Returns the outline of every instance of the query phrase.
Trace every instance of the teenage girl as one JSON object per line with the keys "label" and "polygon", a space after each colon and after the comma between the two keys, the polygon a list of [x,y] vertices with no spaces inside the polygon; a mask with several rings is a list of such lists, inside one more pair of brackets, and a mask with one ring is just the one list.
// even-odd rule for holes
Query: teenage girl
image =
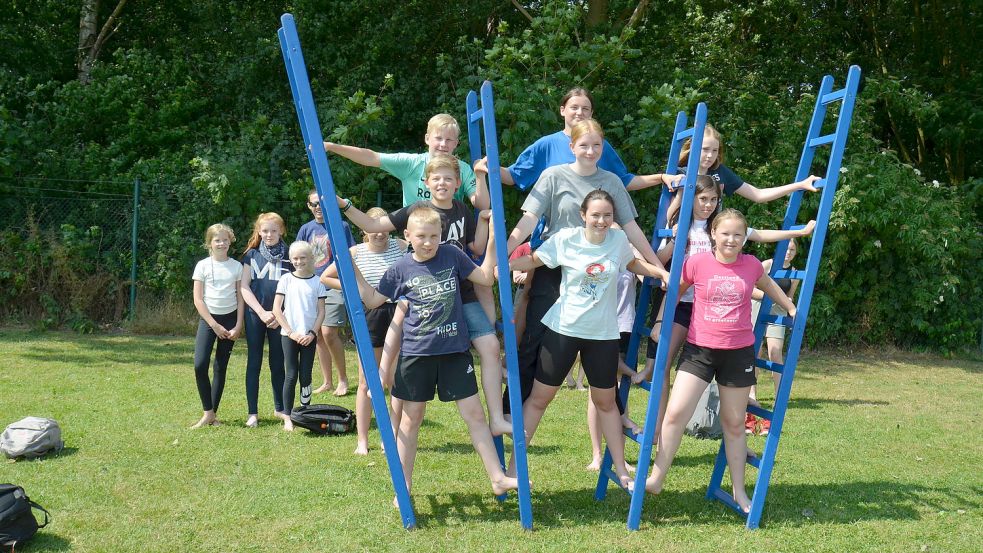
{"label": "teenage girl", "polygon": [[248,308],[245,315],[245,327],[247,343],[246,388],[248,411],[247,427],[258,427],[258,408],[259,378],[262,362],[264,343],[268,343],[268,360],[275,410],[273,415],[282,420],[284,416],[282,398],[284,374],[284,359],[279,333],[279,325],[272,311],[277,284],[283,274],[291,272],[293,268],[288,259],[287,248],[282,238],[286,231],[283,219],[276,212],[260,213],[254,224],[253,231],[242,259],[244,266],[240,289],[243,298]]}
{"label": "teenage girl", "polygon": [[[364,242],[350,249],[353,261],[369,285],[376,289],[385,271],[406,253],[408,244],[405,240],[392,238],[389,233],[379,232],[374,233],[364,232]],[[394,316],[397,305],[390,300],[376,308],[367,310],[365,316],[377,366],[381,366],[382,353],[386,335]],[[356,398],[356,413],[357,445],[354,451],[355,455],[368,455],[368,433],[372,415],[372,410],[363,365],[359,359],[359,383]],[[387,216],[387,212],[378,206],[367,210],[366,215],[374,219]]]}
{"label": "teenage girl", "polygon": [[296,385],[299,379],[301,387],[301,406],[309,405],[312,392],[311,388],[312,370],[316,346],[316,333],[324,319],[326,290],[314,272],[314,253],[310,243],[296,240],[289,248],[289,257],[295,271],[285,274],[278,282],[273,308],[273,312],[280,326],[280,336],[285,362],[285,376],[283,390],[284,430],[293,431],[290,415],[292,410]]}
{"label": "teenage girl", "polygon": [[[770,361],[777,363],[783,363],[783,354],[786,326],[769,323],[766,328],[765,337],[767,357]],[[770,421],[766,419],[757,419],[753,414],[747,413],[745,423],[745,434],[752,434],[756,432],[763,436],[770,434]],[[798,279],[780,278],[774,280],[790,300],[794,301],[794,295],[800,281]],[[797,252],[797,244],[793,238],[789,242],[783,262],[783,269],[790,269]],[[756,289],[753,293],[752,312],[752,322],[757,321],[757,316],[761,305],[760,300],[764,295],[761,290]],[[770,315],[784,316],[788,314],[779,304],[772,304]],[[781,374],[775,372],[773,376],[776,396],[781,379]],[[772,258],[763,261],[763,266],[766,273],[770,273],[773,262]],[[750,394],[750,403],[757,405],[756,387],[752,386]]]}
{"label": "teenage girl", "polygon": [[658,267],[635,258],[625,234],[622,230],[610,228],[616,217],[615,201],[605,190],[595,190],[588,193],[581,204],[580,215],[586,227],[563,229],[555,233],[532,254],[511,262],[512,270],[523,270],[544,265],[562,271],[561,294],[542,320],[546,328],[531,394],[523,406],[526,436],[531,441],[546,409],[555,396],[579,353],[590,385],[591,398],[598,412],[601,430],[612,456],[615,469],[623,486],[627,486],[629,478],[624,458],[624,440],[621,417],[615,399],[619,357],[619,330],[617,324],[617,282],[619,273],[627,269],[638,274],[660,277],[663,271]]}
{"label": "teenage girl", "polygon": [[[699,175],[696,180],[696,187],[694,193],[692,217],[684,255],[684,261],[693,255],[711,251],[711,239],[707,229],[711,229],[721,197],[720,185],[708,175]],[[669,389],[669,368],[683,344],[689,328],[693,307],[694,295],[693,290],[685,291],[680,290],[678,302],[674,308],[674,321],[670,341],[670,347],[666,360],[659,418],[657,422],[655,438],[658,439]],[[745,239],[757,242],[772,242],[811,234],[816,222],[811,220],[802,230],[786,230],[748,229]],[[682,192],[681,188],[675,195],[669,208],[670,217],[670,225],[675,232]],[[633,377],[633,382],[638,383],[650,378],[654,363],[655,347],[651,341],[649,351],[652,360],[645,369]],[[671,258],[675,244],[675,238],[669,238],[658,252],[660,261],[667,264]],[[657,340],[661,329],[661,325],[653,325],[651,340]]]}
{"label": "teenage girl", "polygon": [[[200,317],[195,340],[194,367],[197,387],[204,414],[191,428],[220,424],[216,416],[224,388],[227,366],[235,340],[240,336],[243,326],[243,296],[238,293],[242,272],[242,264],[228,256],[229,250],[235,239],[232,229],[224,224],[213,224],[206,229],[204,246],[209,252],[209,256],[196,264],[193,274],[193,301]],[[213,378],[209,383],[208,370],[213,347],[216,343]]]}
{"label": "teenage girl", "polygon": [[755,384],[754,357],[754,337],[750,315],[752,290],[757,287],[788,311],[790,316],[795,317],[795,306],[763,269],[761,262],[752,255],[740,253],[748,233],[745,217],[736,210],[726,209],[713,219],[710,234],[713,251],[693,255],[684,261],[680,289],[684,292],[692,287],[695,292],[691,320],[668,407],[653,471],[646,482],[646,491],[657,494],[661,491],[666,474],[679,447],[684,427],[691,417],[702,394],[711,380],[716,378],[720,393],[720,409],[726,455],[732,482],[734,499],[746,513],[751,506],[744,487],[746,440],[743,424],[751,385]]}
{"label": "teenage girl", "polygon": [[[667,280],[668,276],[652,249],[648,239],[635,221],[637,212],[621,180],[616,175],[597,167],[604,148],[603,130],[596,121],[589,119],[573,125],[568,146],[575,159],[572,163],[552,166],[543,172],[522,205],[523,215],[508,239],[509,252],[514,250],[533,230],[541,216],[545,216],[546,224],[543,236],[544,240],[566,228],[579,228],[583,224],[580,209],[584,199],[591,190],[601,189],[609,193],[615,205],[615,220],[645,260],[660,269],[659,277]],[[546,329],[541,320],[560,295],[561,270],[544,268],[538,270],[529,291],[525,333],[519,348],[519,367],[523,398],[529,396],[539,360],[539,349]]]}

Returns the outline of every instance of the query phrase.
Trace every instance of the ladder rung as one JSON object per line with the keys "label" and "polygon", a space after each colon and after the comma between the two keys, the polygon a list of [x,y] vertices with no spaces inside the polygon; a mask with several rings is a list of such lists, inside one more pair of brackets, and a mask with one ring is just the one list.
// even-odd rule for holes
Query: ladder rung
{"label": "ladder rung", "polygon": [[676,140],[681,140],[692,137],[696,127],[692,127],[687,129],[676,134]]}
{"label": "ladder rung", "polygon": [[469,122],[476,122],[481,120],[483,116],[483,109],[479,109],[469,115]]}
{"label": "ladder rung", "polygon": [[754,415],[770,421],[773,419],[773,412],[758,406],[751,405],[749,404],[746,411]]}
{"label": "ladder rung", "polygon": [[753,452],[749,450],[746,457],[746,462],[756,468],[760,468],[760,463],[761,459],[758,455]]}
{"label": "ladder rung", "polygon": [[779,363],[768,361],[758,358],[756,361],[756,366],[760,368],[766,369],[777,373],[782,374],[784,369],[784,365]]}
{"label": "ladder rung", "polygon": [[840,100],[844,98],[846,94],[846,88],[842,89],[828,93],[821,98],[821,103],[824,105]]}
{"label": "ladder rung", "polygon": [[827,182],[827,179],[823,178],[818,180],[817,180],[812,183],[812,186],[817,189],[822,189],[826,186]]}
{"label": "ladder rung", "polygon": [[640,443],[640,439],[643,435],[643,433],[639,433],[637,434],[633,433],[630,429],[624,428],[623,432],[626,437],[627,438],[637,443]]}
{"label": "ladder rung", "polygon": [[674,233],[672,229],[661,229],[657,231],[656,236],[660,238],[668,238],[673,237]]}
{"label": "ladder rung", "polygon": [[643,381],[635,385],[647,391],[651,392],[651,383],[647,380],[643,380]]}
{"label": "ladder rung", "polygon": [[836,136],[834,133],[829,135],[822,136],[809,140],[808,145],[810,148],[823,145],[832,143],[835,140]]}
{"label": "ladder rung", "polygon": [[785,229],[785,230],[798,231],[802,230],[806,228],[806,225],[792,225],[789,229]]}
{"label": "ladder rung", "polygon": [[769,324],[773,324],[780,325],[788,327],[792,326],[794,322],[793,318],[787,316],[773,315],[768,314],[762,317],[763,321]]}
{"label": "ladder rung", "polygon": [[803,270],[787,269],[781,269],[776,271],[772,278],[776,279],[785,278],[803,280],[807,277],[807,271]]}
{"label": "ladder rung", "polygon": [[719,487],[713,490],[714,498],[720,501],[742,516],[746,518],[749,513],[744,513],[740,506],[737,503],[730,494],[727,493]]}

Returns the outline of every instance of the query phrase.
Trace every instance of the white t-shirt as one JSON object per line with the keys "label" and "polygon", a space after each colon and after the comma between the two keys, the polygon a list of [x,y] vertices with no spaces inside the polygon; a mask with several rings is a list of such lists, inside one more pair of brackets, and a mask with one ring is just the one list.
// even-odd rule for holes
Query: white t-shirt
{"label": "white t-shirt", "polygon": [[[328,292],[315,274],[305,278],[300,278],[291,273],[287,273],[280,278],[277,287],[276,294],[284,297],[282,307],[283,314],[292,331],[305,334],[312,330],[317,331],[314,327],[317,318],[318,298],[324,299]],[[286,330],[281,326],[281,336],[288,336]]]}
{"label": "white t-shirt", "polygon": [[199,261],[196,265],[193,274],[193,280],[204,282],[204,302],[209,312],[214,315],[222,315],[230,313],[237,309],[237,298],[238,284],[241,279],[242,267],[240,262],[230,258],[224,261],[217,261],[209,257]]}
{"label": "white t-shirt", "polygon": [[550,268],[562,266],[562,279],[559,298],[543,318],[542,323],[554,331],[565,336],[597,340],[619,339],[619,332],[617,318],[617,283],[619,274],[634,257],[625,233],[619,229],[609,229],[602,244],[591,244],[584,235],[584,227],[560,229],[539,247],[535,254]]}
{"label": "white t-shirt", "polygon": [[[707,228],[707,220],[697,220],[695,219],[691,221],[685,252],[684,260],[698,253],[708,252],[712,251],[711,241]],[[679,301],[688,302],[692,303],[694,300],[694,290],[691,286],[680,298]]]}

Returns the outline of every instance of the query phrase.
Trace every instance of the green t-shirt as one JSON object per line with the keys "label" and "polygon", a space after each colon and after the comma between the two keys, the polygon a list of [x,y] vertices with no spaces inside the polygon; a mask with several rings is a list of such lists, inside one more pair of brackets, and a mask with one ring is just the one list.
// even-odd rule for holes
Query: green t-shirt
{"label": "green t-shirt", "polygon": [[[414,154],[406,153],[384,154],[379,154],[381,168],[401,181],[404,207],[421,200],[430,200],[431,195],[425,183],[424,178],[425,167],[429,160],[429,153]],[[476,179],[472,168],[463,161],[459,160],[461,185],[455,194],[454,198],[464,202],[470,203],[470,198],[476,193]]]}

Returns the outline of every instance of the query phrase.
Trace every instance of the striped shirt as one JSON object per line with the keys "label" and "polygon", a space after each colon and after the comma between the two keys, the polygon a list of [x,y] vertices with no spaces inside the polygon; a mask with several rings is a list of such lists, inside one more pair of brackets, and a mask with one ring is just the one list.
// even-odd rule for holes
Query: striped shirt
{"label": "striped shirt", "polygon": [[382,277],[388,269],[394,263],[406,253],[406,248],[397,240],[390,237],[385,251],[380,253],[370,251],[367,243],[360,243],[355,246],[354,262],[361,272],[367,283],[376,289]]}

